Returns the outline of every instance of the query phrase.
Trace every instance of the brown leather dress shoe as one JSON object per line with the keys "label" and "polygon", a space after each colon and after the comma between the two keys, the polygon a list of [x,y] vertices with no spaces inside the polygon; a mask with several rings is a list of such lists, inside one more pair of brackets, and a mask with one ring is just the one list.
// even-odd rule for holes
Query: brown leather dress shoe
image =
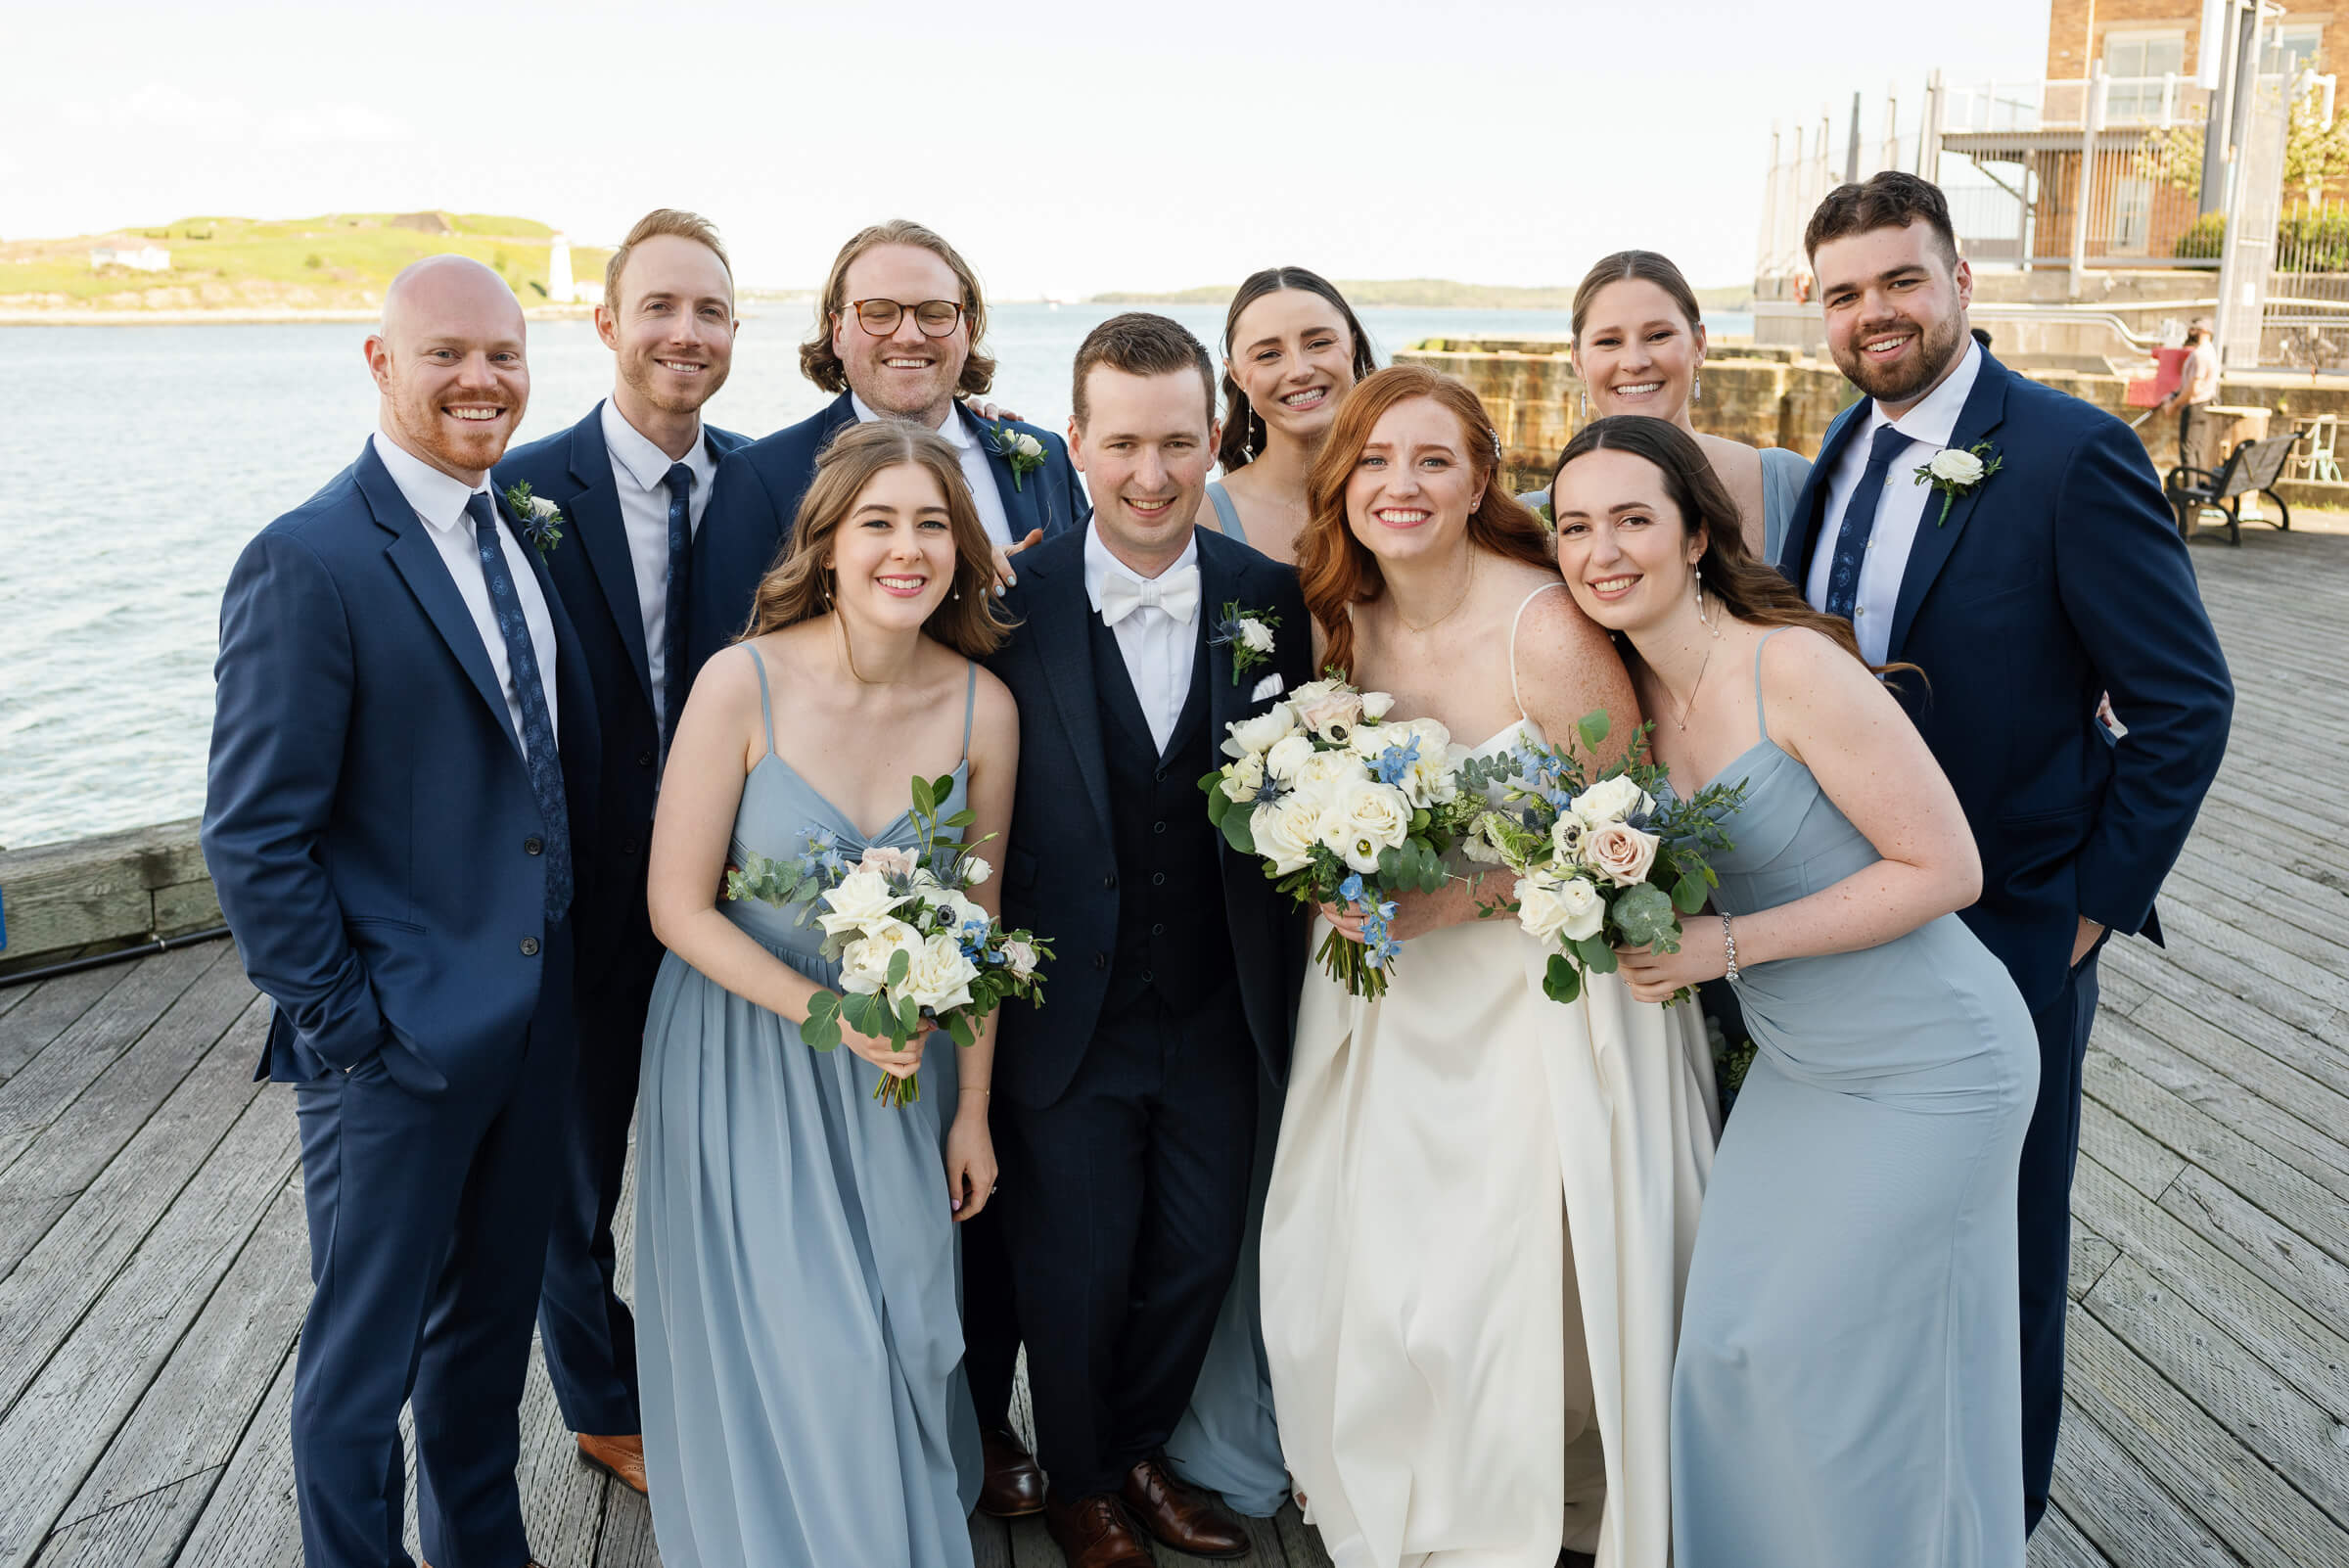
{"label": "brown leather dress shoe", "polygon": [[1000,1429],[986,1429],[982,1434],[984,1477],[976,1507],[982,1512],[998,1519],[1035,1515],[1044,1508],[1044,1478],[1034,1457],[1013,1433]]}
{"label": "brown leather dress shoe", "polygon": [[1243,1529],[1204,1495],[1174,1480],[1155,1455],[1136,1464],[1125,1479],[1122,1498],[1144,1529],[1163,1544],[1195,1556],[1225,1558],[1244,1556],[1250,1550],[1250,1542]]}
{"label": "brown leather dress shoe", "polygon": [[1156,1568],[1153,1557],[1134,1531],[1116,1496],[1095,1493],[1064,1504],[1048,1497],[1042,1510],[1046,1531],[1065,1557],[1069,1568]]}
{"label": "brown leather dress shoe", "polygon": [[581,1462],[605,1473],[640,1494],[648,1493],[641,1435],[636,1434],[604,1436],[577,1434],[576,1440]]}

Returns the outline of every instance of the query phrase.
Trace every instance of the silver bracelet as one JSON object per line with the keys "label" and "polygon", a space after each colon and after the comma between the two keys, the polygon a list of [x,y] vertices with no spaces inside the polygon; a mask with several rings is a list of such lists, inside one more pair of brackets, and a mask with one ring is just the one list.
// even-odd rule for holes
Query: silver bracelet
{"label": "silver bracelet", "polygon": [[1725,978],[1733,983],[1740,979],[1735,939],[1732,932],[1730,915],[1724,913],[1721,917],[1727,965]]}

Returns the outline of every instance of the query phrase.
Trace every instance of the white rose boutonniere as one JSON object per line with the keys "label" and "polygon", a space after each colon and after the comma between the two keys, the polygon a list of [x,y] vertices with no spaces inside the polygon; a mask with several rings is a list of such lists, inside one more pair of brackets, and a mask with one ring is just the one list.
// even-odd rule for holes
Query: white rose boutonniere
{"label": "white rose boutonniere", "polygon": [[1274,650],[1279,618],[1265,612],[1249,609],[1234,601],[1225,604],[1209,641],[1211,647],[1227,647],[1231,649],[1233,686],[1240,685],[1244,673],[1268,660]]}
{"label": "white rose boutonniere", "polygon": [[550,554],[562,541],[564,517],[558,505],[549,498],[532,495],[529,483],[523,482],[510,486],[504,493],[506,503],[528,540],[544,556]]}
{"label": "white rose boutonniere", "polygon": [[1045,448],[1036,437],[1014,429],[1006,422],[988,427],[988,440],[992,454],[1003,459],[1012,471],[1016,493],[1023,488],[1025,477],[1041,469],[1046,463]]}
{"label": "white rose boutonniere", "polygon": [[1930,485],[1943,496],[1943,505],[1936,521],[1937,528],[1945,524],[1951,507],[1957,497],[1971,492],[2001,468],[2004,459],[1984,440],[1967,449],[1945,448],[1914,471],[1914,483]]}

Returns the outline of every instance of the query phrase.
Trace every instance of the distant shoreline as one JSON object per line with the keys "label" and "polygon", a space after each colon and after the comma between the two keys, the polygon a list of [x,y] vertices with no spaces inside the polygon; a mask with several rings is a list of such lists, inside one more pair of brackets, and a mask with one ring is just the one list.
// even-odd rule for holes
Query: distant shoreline
{"label": "distant shoreline", "polygon": [[[373,308],[308,308],[227,307],[171,309],[0,309],[0,327],[363,323],[377,321],[381,311]],[[525,308],[526,320],[589,319],[593,306],[541,306]]]}

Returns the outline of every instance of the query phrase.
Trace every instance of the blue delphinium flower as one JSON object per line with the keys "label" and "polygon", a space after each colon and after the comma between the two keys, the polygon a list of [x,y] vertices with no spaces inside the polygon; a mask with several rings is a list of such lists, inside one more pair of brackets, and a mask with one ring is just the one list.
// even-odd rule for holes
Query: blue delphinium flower
{"label": "blue delphinium flower", "polygon": [[[1390,925],[1398,907],[1393,900],[1385,900],[1372,905],[1363,918],[1363,945],[1367,961],[1374,969],[1385,970],[1399,953],[1400,944],[1392,937]],[[1352,878],[1359,886],[1359,878]]]}
{"label": "blue delphinium flower", "polygon": [[1364,885],[1360,873],[1354,873],[1345,878],[1338,887],[1339,898],[1350,905],[1360,901],[1364,895]]}
{"label": "blue delphinium flower", "polygon": [[1393,786],[1402,784],[1419,759],[1420,738],[1414,733],[1405,745],[1390,745],[1370,764],[1374,776],[1382,783]]}

